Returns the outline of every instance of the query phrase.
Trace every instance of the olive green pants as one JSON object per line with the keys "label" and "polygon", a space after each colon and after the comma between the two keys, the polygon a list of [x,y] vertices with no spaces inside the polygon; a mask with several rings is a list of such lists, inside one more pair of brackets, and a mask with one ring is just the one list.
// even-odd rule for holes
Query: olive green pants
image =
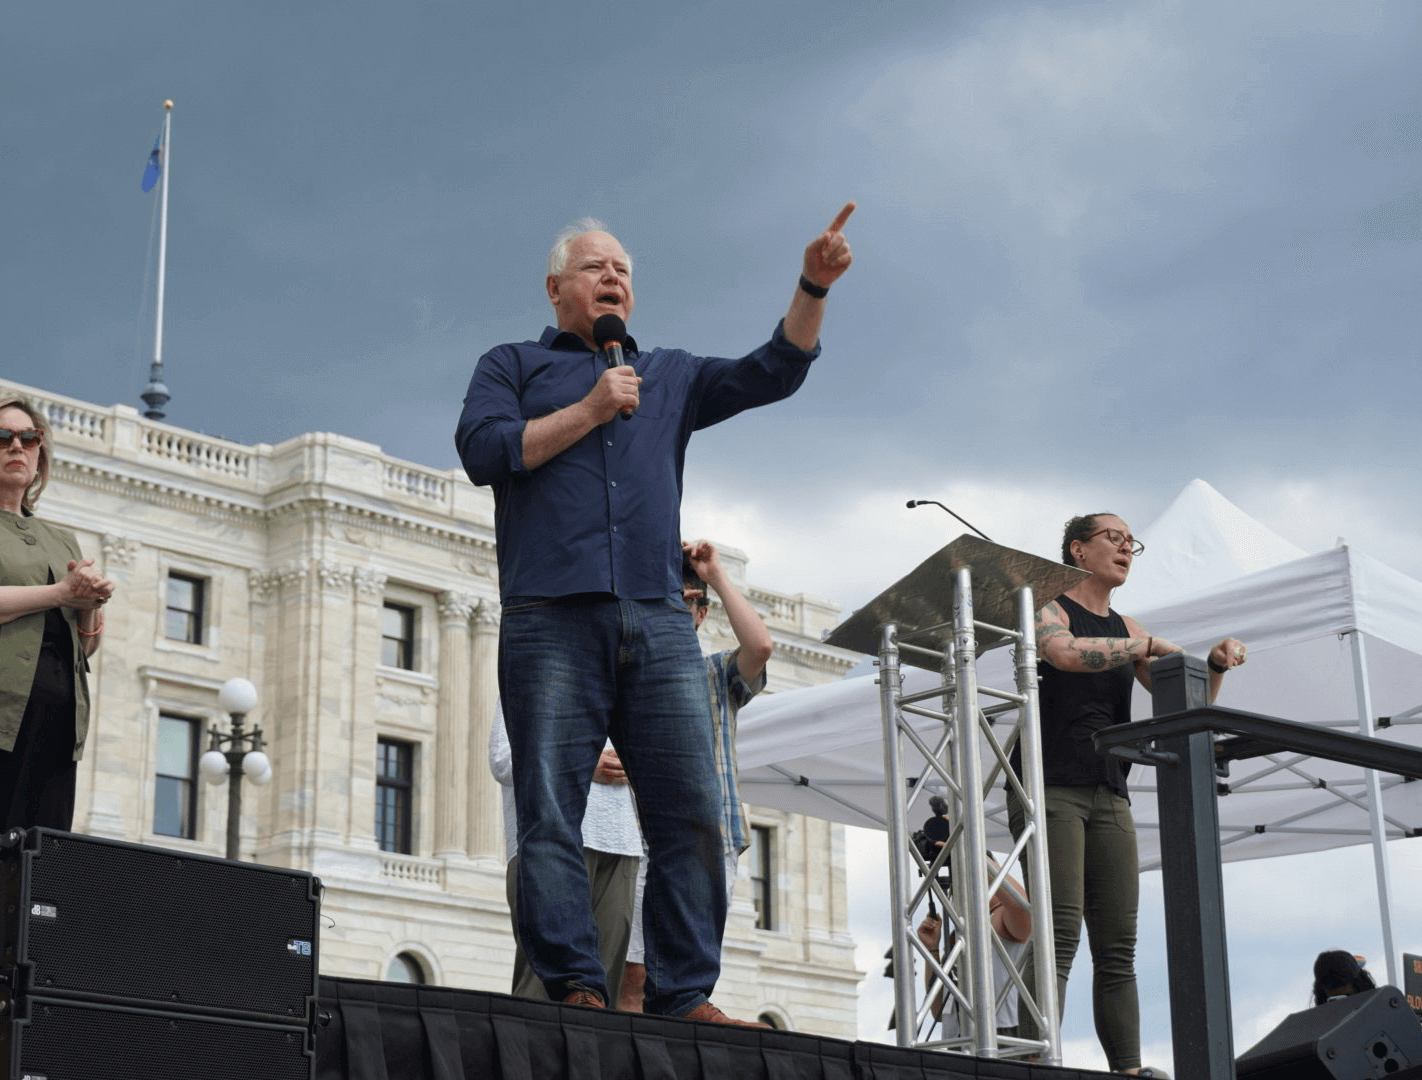
{"label": "olive green pants", "polygon": [[[1064,1007],[1067,981],[1085,922],[1093,969],[1092,1001],[1096,1031],[1112,1071],[1140,1067],[1139,1007],[1135,971],[1139,874],[1135,828],[1128,801],[1103,785],[1079,787],[1049,786],[1045,789],[1047,841],[1055,947],[1059,1018]],[[1026,818],[1019,803],[1009,794],[1009,823],[1014,836],[1020,836]],[[1026,1009],[1019,1009],[1019,1034],[1030,1039],[1039,1035]],[[1035,987],[1035,961],[1030,958],[1023,976],[1029,987]],[[1029,896],[1033,885],[1027,876]]]}
{"label": "olive green pants", "polygon": [[[640,860],[636,855],[620,855],[584,848],[595,925],[598,931],[599,954],[607,979],[609,1007],[615,1007],[621,990],[631,932],[635,890]],[[517,856],[509,862],[506,872],[506,894],[513,924],[516,949],[511,992],[515,996],[546,1000],[548,996],[543,984],[529,965],[518,937],[517,918]]]}

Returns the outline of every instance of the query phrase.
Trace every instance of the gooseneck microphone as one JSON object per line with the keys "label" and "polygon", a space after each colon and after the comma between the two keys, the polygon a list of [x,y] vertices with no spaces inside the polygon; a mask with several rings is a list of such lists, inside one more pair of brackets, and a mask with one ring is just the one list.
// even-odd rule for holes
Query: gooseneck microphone
{"label": "gooseneck microphone", "polygon": [[923,505],[929,504],[938,506],[985,540],[991,542],[989,537],[944,504],[935,500],[909,500],[905,506],[910,509]]}
{"label": "gooseneck microphone", "polygon": [[[626,328],[624,320],[616,314],[608,313],[600,316],[595,320],[593,327],[594,340],[599,349],[605,354],[609,368],[626,366],[622,344],[626,337]],[[634,410],[629,408],[621,411],[622,420],[630,420]]]}

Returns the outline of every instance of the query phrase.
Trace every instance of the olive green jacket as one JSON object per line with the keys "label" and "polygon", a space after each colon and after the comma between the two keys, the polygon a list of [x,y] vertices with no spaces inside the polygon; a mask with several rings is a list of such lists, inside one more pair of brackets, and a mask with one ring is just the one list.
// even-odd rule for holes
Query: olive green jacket
{"label": "olive green jacket", "polygon": [[[52,571],[55,581],[61,581],[68,572],[68,561],[83,558],[76,540],[69,530],[46,523],[30,515],[0,511],[0,586],[46,585]],[[36,671],[44,630],[45,612],[36,612],[0,625],[0,750],[11,751],[14,747]],[[78,632],[78,612],[71,608],[60,608],[70,630],[75,669],[75,759],[80,759],[88,731],[89,705],[87,674],[89,668]]]}

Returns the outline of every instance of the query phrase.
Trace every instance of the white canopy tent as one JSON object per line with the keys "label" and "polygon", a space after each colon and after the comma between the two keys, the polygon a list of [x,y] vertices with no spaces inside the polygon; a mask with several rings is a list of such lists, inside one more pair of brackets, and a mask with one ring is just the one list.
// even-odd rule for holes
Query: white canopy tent
{"label": "white canopy tent", "polygon": [[[1422,584],[1345,545],[1307,556],[1238,509],[1202,481],[1195,480],[1141,537],[1148,550],[1112,604],[1197,656],[1225,635],[1237,636],[1250,647],[1250,663],[1228,675],[1218,703],[1224,706],[1371,735],[1376,716],[1397,718],[1380,737],[1422,746]],[[740,713],[738,749],[743,795],[749,802],[867,827],[884,828],[882,727],[876,679],[871,675],[758,699]],[[1422,785],[1296,755],[1279,754],[1235,764],[1219,806],[1224,858],[1237,861],[1373,841],[1378,853],[1379,898],[1391,981],[1397,977],[1389,914],[1386,850],[1381,841],[1422,831]],[[1159,847],[1153,769],[1135,767],[1131,779],[1143,868],[1156,866]],[[988,804],[990,845],[1010,846],[1000,780]],[[1006,650],[983,656],[978,667],[984,679],[1010,685]],[[934,673],[907,669],[905,692],[936,686]],[[1136,693],[1135,717],[1150,715],[1149,695]],[[1381,809],[1370,819],[1370,792]]]}

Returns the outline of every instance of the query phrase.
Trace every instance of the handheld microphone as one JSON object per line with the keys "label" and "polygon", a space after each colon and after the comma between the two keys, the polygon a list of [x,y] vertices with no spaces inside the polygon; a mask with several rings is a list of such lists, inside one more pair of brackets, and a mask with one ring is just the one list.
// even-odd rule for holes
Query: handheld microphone
{"label": "handheld microphone", "polygon": [[[593,326],[594,341],[605,354],[609,368],[626,366],[622,343],[626,336],[626,328],[624,320],[616,314],[608,313],[598,317]],[[623,420],[629,420],[634,410],[624,409],[620,414]]]}
{"label": "handheld microphone", "polygon": [[906,504],[907,508],[911,509],[921,505],[937,505],[985,540],[991,542],[989,537],[944,504],[935,500],[908,500]]}

